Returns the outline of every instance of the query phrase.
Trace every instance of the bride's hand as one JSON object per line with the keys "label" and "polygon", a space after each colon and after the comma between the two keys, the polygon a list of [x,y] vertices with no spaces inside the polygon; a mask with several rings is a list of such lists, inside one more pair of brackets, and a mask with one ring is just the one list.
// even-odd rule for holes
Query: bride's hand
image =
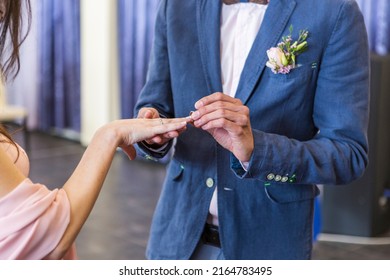
{"label": "bride's hand", "polygon": [[[153,137],[144,139],[145,142],[150,145],[154,145],[161,146],[173,139],[171,138],[177,137],[177,135],[172,135],[172,133],[163,133],[159,134],[153,135]],[[137,118],[148,119],[159,119],[160,117],[159,113],[155,108],[147,107],[143,107],[145,108],[141,108],[138,114]],[[177,131],[179,134],[183,131],[179,130]]]}
{"label": "bride's hand", "polygon": [[136,152],[133,146],[136,143],[146,139],[150,139],[157,135],[167,135],[171,138],[175,138],[186,129],[186,124],[191,120],[187,118],[179,118],[165,119],[156,118],[152,119],[132,119],[116,120],[101,128],[112,133],[117,142],[117,146],[121,148],[128,155],[130,159],[134,159],[136,156]]}

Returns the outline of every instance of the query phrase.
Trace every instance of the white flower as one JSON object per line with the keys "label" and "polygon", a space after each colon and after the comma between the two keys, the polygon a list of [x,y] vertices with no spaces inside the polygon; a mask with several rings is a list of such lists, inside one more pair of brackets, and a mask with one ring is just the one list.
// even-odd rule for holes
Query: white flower
{"label": "white flower", "polygon": [[280,73],[279,71],[289,65],[286,57],[283,51],[278,47],[273,47],[268,50],[267,51],[267,55],[269,60],[267,61],[266,66],[270,68],[274,73]]}
{"label": "white flower", "polygon": [[270,48],[267,52],[268,59],[266,66],[270,68],[274,74],[278,74],[276,73],[286,74],[296,67],[296,56],[306,50],[308,46],[306,39],[307,39],[308,33],[306,30],[300,31],[298,40],[292,43],[292,39],[291,36],[293,28],[290,25],[290,35],[283,37],[281,42],[275,47]]}

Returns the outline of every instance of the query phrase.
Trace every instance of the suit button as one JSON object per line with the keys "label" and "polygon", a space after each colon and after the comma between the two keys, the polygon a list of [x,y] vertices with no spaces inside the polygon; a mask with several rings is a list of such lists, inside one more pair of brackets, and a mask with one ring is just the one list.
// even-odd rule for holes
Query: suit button
{"label": "suit button", "polygon": [[271,173],[267,175],[267,179],[269,180],[273,180],[275,177],[276,176],[272,173]]}
{"label": "suit button", "polygon": [[214,186],[214,180],[212,178],[208,178],[206,181],[206,184],[208,188],[210,188]]}
{"label": "suit button", "polygon": [[276,183],[277,182],[281,181],[282,177],[280,175],[276,175],[275,178]]}
{"label": "suit button", "polygon": [[289,178],[287,176],[283,176],[281,180],[281,182],[287,182]]}
{"label": "suit button", "polygon": [[289,183],[295,183],[297,179],[296,180],[296,176],[294,173],[289,179]]}
{"label": "suit button", "polygon": [[291,183],[295,183],[296,181],[296,179],[297,178],[293,177],[289,179],[290,184]]}

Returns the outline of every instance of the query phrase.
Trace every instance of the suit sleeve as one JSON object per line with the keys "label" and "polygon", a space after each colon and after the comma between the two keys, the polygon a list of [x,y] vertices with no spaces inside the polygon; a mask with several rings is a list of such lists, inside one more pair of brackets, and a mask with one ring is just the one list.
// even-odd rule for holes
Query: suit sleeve
{"label": "suit sleeve", "polygon": [[369,54],[366,30],[363,18],[355,1],[344,1],[338,12],[337,20],[334,24],[328,43],[323,54],[316,87],[313,111],[313,121],[319,132],[309,141],[300,141],[280,135],[254,130],[255,148],[247,171],[243,170],[235,157],[231,155],[231,168],[239,178],[253,178],[265,181],[275,181],[288,183],[311,184],[346,184],[362,176],[368,163],[368,145],[367,134],[369,114]]}
{"label": "suit sleeve", "polygon": [[[167,40],[167,24],[166,17],[167,1],[163,0],[160,4],[156,18],[155,31],[155,35],[149,65],[146,84],[145,85],[141,92],[135,107],[135,118],[142,107],[151,107],[157,109],[159,112],[161,117],[174,117],[174,111],[172,97],[172,92],[170,78],[170,71]],[[162,158],[167,154],[172,144],[171,140],[167,146],[160,150],[151,149],[151,147],[144,142],[138,144],[138,148],[149,157]]]}

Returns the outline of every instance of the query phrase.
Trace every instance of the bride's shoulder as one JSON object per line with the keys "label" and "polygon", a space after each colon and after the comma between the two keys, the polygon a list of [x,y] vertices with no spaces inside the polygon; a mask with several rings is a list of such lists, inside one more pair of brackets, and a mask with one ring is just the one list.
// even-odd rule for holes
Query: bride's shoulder
{"label": "bride's shoulder", "polygon": [[30,164],[29,165],[29,160],[28,156],[25,151],[19,144],[15,143],[17,145],[13,145],[15,144],[9,142],[9,140],[4,137],[5,136],[0,135],[0,147],[6,153],[19,169],[26,177],[28,177]]}

